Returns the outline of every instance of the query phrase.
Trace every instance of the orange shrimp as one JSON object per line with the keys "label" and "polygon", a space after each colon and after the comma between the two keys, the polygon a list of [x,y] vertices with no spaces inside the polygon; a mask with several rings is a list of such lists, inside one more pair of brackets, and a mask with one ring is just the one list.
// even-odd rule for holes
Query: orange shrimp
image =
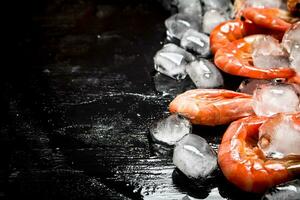
{"label": "orange shrimp", "polygon": [[295,75],[297,76],[294,76],[290,78],[289,78],[287,82],[289,83],[293,83],[300,84],[300,75]]}
{"label": "orange shrimp", "polygon": [[262,27],[268,28],[274,30],[282,31],[286,31],[291,25],[291,24],[299,19],[292,17],[289,13],[289,12],[276,8],[259,8],[247,7],[249,8],[245,8],[242,12],[242,15],[247,19],[253,22],[253,23]]}
{"label": "orange shrimp", "polygon": [[223,89],[193,89],[195,90],[190,90],[178,96],[170,103],[169,108],[170,112],[179,114],[183,116],[188,118],[194,124],[198,124],[212,126],[216,125],[227,124],[237,119],[248,116],[254,114],[252,107],[252,96],[247,94],[232,91]]}
{"label": "orange shrimp", "polygon": [[284,68],[284,67],[264,69],[253,66],[252,59],[252,52],[253,50],[252,45],[255,40],[259,39],[259,37],[264,37],[264,35],[252,35],[232,42],[225,47],[220,49],[216,52],[214,61],[217,67],[221,69],[221,70],[230,74],[247,77],[251,78],[262,79],[286,78],[294,77],[295,71],[290,68]]}
{"label": "orange shrimp", "polygon": [[290,27],[293,22],[299,21],[299,18],[291,16],[289,12],[276,8],[259,8],[249,7],[243,8],[244,1],[236,1],[238,2],[236,6],[237,12],[237,19],[228,21],[222,23],[216,27],[211,33],[210,38],[211,49],[213,54],[220,48],[224,47],[234,40],[240,39],[246,36],[254,34],[267,34],[271,35],[277,39],[281,40],[284,33]]}
{"label": "orange shrimp", "polygon": [[270,34],[277,39],[281,40],[283,36],[284,32],[282,31],[278,31],[272,30],[265,28],[260,27],[248,20],[234,19],[236,20],[231,20],[224,22],[220,24],[216,27],[214,29],[211,33],[210,36],[210,40],[211,50],[213,54],[215,54],[217,50],[223,47],[225,47],[229,44],[234,41],[242,38],[249,35],[258,34]]}
{"label": "orange shrimp", "polygon": [[266,158],[262,152],[257,146],[259,130],[259,127],[269,119],[265,117],[250,116],[231,123],[224,135],[218,151],[218,162],[225,177],[236,186],[245,191],[250,192],[260,193],[275,185],[291,180],[300,174],[300,155],[293,155],[287,156],[281,159]]}

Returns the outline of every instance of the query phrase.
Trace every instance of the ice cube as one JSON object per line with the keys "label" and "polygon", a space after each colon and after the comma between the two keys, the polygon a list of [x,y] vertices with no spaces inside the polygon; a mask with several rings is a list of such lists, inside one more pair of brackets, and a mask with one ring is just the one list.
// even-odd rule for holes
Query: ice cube
{"label": "ice cube", "polygon": [[268,83],[272,83],[271,82],[270,80],[258,79],[244,79],[246,80],[242,81],[238,89],[237,88],[237,92],[240,92],[250,94],[252,95],[256,88],[261,85]]}
{"label": "ice cube", "polygon": [[178,12],[180,13],[184,13],[193,16],[198,17],[198,19],[201,19],[202,13],[202,6],[200,0],[174,0],[173,4],[178,8]]}
{"label": "ice cube", "polygon": [[203,5],[204,9],[205,12],[210,10],[214,10],[225,11],[223,12],[230,10],[232,6],[231,0],[202,0]]}
{"label": "ice cube", "polygon": [[252,44],[253,50],[252,57],[254,66],[265,69],[272,68],[285,67],[289,67],[289,63],[288,56],[284,50],[281,46],[278,40],[270,36],[264,36],[262,37],[258,37],[258,39],[254,41],[253,46]]}
{"label": "ice cube", "polygon": [[300,126],[295,123],[291,116],[281,114],[277,114],[262,125],[259,130],[259,140],[258,145],[265,155],[269,157],[276,158],[282,158],[289,155],[300,155]]}
{"label": "ice cube", "polygon": [[300,43],[298,44],[294,44],[291,49],[289,58],[290,62],[290,66],[295,70],[297,74],[300,74]]}
{"label": "ice cube", "polygon": [[176,38],[180,40],[185,32],[189,29],[200,30],[200,23],[201,19],[198,19],[189,15],[181,13],[179,13],[170,17],[165,21],[165,25],[167,30],[167,35],[172,38]]}
{"label": "ice cube", "polygon": [[264,8],[279,8],[281,6],[282,2],[282,0],[247,0],[244,2],[245,6],[245,7],[249,7]]}
{"label": "ice cube", "polygon": [[294,44],[300,44],[300,21],[298,22],[293,24],[289,30],[285,33],[282,40],[282,44],[283,46],[287,51],[289,54],[291,51],[291,49]]}
{"label": "ice cube", "polygon": [[162,49],[158,51],[154,57],[154,65],[156,70],[163,74],[175,79],[183,79],[185,78],[187,74],[185,70],[185,66],[190,62],[194,60],[196,58],[191,54],[189,53],[185,50],[179,47],[174,44],[165,44]]}
{"label": "ice cube", "polygon": [[175,96],[188,90],[196,88],[194,84],[190,78],[186,77],[185,79],[181,80],[175,80],[158,72],[154,75],[153,79],[155,87],[155,89],[159,92],[163,93],[163,95],[168,95]]}
{"label": "ice cube", "polygon": [[187,176],[191,178],[199,178],[204,179],[210,176],[217,168],[217,158],[216,154],[213,150],[209,145],[205,139],[197,135],[189,134],[185,136],[176,144],[173,155],[173,162],[176,166],[181,171]]}
{"label": "ice cube", "polygon": [[170,116],[155,123],[151,126],[150,131],[151,136],[154,140],[164,144],[173,145],[182,138],[182,137],[191,132],[191,123],[186,119],[182,117],[175,114],[174,115],[170,115]]}
{"label": "ice cube", "polygon": [[211,31],[219,24],[227,20],[229,18],[224,15],[220,13],[222,12],[215,10],[210,10],[206,12],[205,13],[203,17],[203,22],[202,29],[204,33],[210,34]]}
{"label": "ice cube", "polygon": [[203,57],[208,57],[210,54],[210,42],[209,37],[205,34],[204,34],[192,29],[188,29],[183,35],[180,45],[187,50],[194,53],[198,54]]}
{"label": "ice cube", "polygon": [[264,84],[266,85],[262,85],[255,90],[253,96],[253,108],[256,115],[261,116],[269,116],[273,115],[277,113],[284,112],[288,113],[289,112],[295,112],[300,110],[299,107],[300,102],[299,98],[298,93],[296,90],[293,85],[285,84]]}
{"label": "ice cube", "polygon": [[198,59],[200,60],[196,60],[190,63],[186,66],[186,71],[194,83],[197,87],[198,88],[212,88],[219,87],[223,85],[223,78],[221,74],[214,64],[207,60],[203,58]]}
{"label": "ice cube", "polygon": [[282,200],[286,199],[291,200],[299,200],[300,194],[300,179],[296,179],[291,181],[290,181],[276,186],[270,189],[265,193],[261,199],[264,200]]}

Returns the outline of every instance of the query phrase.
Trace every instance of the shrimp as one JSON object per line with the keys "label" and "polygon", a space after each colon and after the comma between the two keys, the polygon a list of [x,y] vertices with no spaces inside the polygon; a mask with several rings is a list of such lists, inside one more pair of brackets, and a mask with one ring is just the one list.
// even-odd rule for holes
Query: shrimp
{"label": "shrimp", "polygon": [[259,8],[247,7],[249,8],[246,8],[242,11],[242,15],[247,19],[251,21],[255,24],[262,27],[284,32],[290,28],[291,24],[299,20],[298,18],[294,17],[291,16],[289,12],[276,8]]}
{"label": "shrimp", "polygon": [[237,14],[237,19],[228,21],[222,23],[216,27],[211,33],[210,38],[211,49],[213,54],[220,48],[227,46],[231,42],[235,40],[240,39],[246,36],[254,34],[270,34],[277,39],[281,40],[284,33],[288,29],[289,29],[292,23],[299,21],[299,18],[290,15],[290,13],[281,9],[275,8],[264,8],[244,7],[244,1],[238,0],[235,5]]}
{"label": "shrimp", "polygon": [[232,91],[223,89],[193,89],[195,90],[190,90],[178,96],[170,103],[169,108],[170,112],[179,114],[183,116],[188,118],[194,124],[206,125],[211,126],[217,125],[226,124],[243,117],[255,114],[252,108],[252,96],[247,94]]}
{"label": "shrimp", "polygon": [[218,163],[225,177],[236,186],[241,189],[248,192],[261,193],[265,191],[269,188],[275,185],[291,180],[300,174],[300,155],[290,155],[280,159],[270,158],[266,158],[257,145],[258,140],[259,128],[261,125],[268,121],[268,117],[248,116],[250,117],[243,118],[230,124],[223,137],[218,152]]}
{"label": "shrimp", "polygon": [[252,35],[232,42],[225,47],[220,49],[216,52],[214,61],[217,67],[221,69],[221,70],[230,74],[252,78],[261,79],[287,78],[293,77],[295,75],[295,71],[291,68],[285,68],[283,67],[264,69],[253,66],[252,61],[252,52],[253,50],[252,45],[254,41],[266,36],[262,35]]}
{"label": "shrimp", "polygon": [[287,82],[289,83],[293,83],[300,84],[300,75],[295,75],[297,76],[294,76],[288,79]]}
{"label": "shrimp", "polygon": [[211,32],[210,37],[211,50],[213,54],[215,54],[217,50],[228,45],[232,42],[236,40],[241,39],[246,36],[256,34],[270,34],[277,39],[281,40],[282,36],[283,38],[284,32],[282,31],[278,31],[272,30],[265,28],[260,27],[248,20],[246,20],[242,18],[243,19],[240,19],[230,20],[222,23],[215,27],[213,31]]}

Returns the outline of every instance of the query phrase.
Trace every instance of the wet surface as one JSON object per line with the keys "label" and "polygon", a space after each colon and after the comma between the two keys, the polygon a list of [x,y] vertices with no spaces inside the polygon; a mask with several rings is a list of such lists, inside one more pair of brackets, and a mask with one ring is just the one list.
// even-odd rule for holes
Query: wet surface
{"label": "wet surface", "polygon": [[[22,3],[14,10],[20,17],[15,22],[12,45],[14,49],[14,56],[7,72],[1,74],[1,116],[0,143],[2,162],[0,173],[0,196],[9,199],[29,198],[48,199],[191,199],[241,199],[253,199],[257,197],[241,192],[232,186],[220,175],[206,183],[192,182],[177,171],[172,163],[172,150],[168,149],[161,151],[151,140],[148,129],[153,122],[168,115],[167,107],[173,95],[165,95],[155,90],[153,60],[156,51],[162,47],[165,36],[164,20],[171,14],[155,1],[129,1],[77,1],[57,0],[52,2],[44,1],[34,5]],[[193,132],[207,139],[216,151],[225,127],[221,126],[216,128],[200,127],[193,127]],[[239,82],[233,83],[224,78],[228,88],[237,87]]]}

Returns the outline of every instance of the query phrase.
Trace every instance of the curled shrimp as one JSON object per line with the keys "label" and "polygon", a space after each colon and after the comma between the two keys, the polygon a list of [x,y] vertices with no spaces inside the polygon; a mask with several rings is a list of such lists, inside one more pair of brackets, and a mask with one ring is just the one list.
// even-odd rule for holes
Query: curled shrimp
{"label": "curled shrimp", "polygon": [[253,66],[252,53],[253,49],[252,46],[253,42],[261,37],[264,37],[264,35],[252,35],[232,42],[225,47],[220,49],[216,52],[214,61],[217,67],[221,69],[221,70],[230,74],[252,78],[261,79],[287,78],[293,77],[295,75],[295,71],[290,68],[280,67],[274,66],[274,68],[264,69]]}
{"label": "curled shrimp", "polygon": [[248,20],[242,19],[236,19],[234,20],[230,20],[222,23],[215,27],[213,31],[211,32],[210,37],[211,50],[213,54],[215,54],[217,50],[228,45],[232,42],[239,39],[243,38],[246,36],[256,34],[270,34],[277,39],[281,40],[285,32],[276,30],[271,30],[266,28],[260,27]]}
{"label": "curled shrimp", "polygon": [[169,108],[170,112],[179,114],[183,116],[188,118],[194,124],[198,124],[212,126],[216,125],[227,124],[237,119],[248,116],[254,114],[252,107],[252,96],[247,94],[235,92],[229,90],[221,89],[193,89],[195,90],[190,90],[178,96],[170,103]]}
{"label": "curled shrimp", "polygon": [[237,14],[237,19],[228,21],[222,23],[216,27],[211,33],[210,37],[210,41],[212,53],[215,53],[219,48],[227,46],[231,42],[235,40],[240,39],[246,36],[254,34],[269,34],[276,38],[276,39],[281,40],[284,33],[286,31],[290,28],[291,24],[299,20],[299,18],[290,15],[290,13],[281,9],[275,8],[260,8],[248,7],[244,8],[244,1],[239,0],[235,1],[235,5]]}
{"label": "curled shrimp", "polygon": [[[236,186],[245,191],[250,192],[260,193],[275,185],[294,179],[300,172],[300,155],[290,155],[280,159],[270,158],[266,158],[257,145],[258,139],[259,127],[269,120],[265,117],[250,116],[231,123],[224,135],[218,151],[218,161],[221,169],[225,177]],[[296,117],[299,118],[299,112]]]}
{"label": "curled shrimp", "polygon": [[242,12],[242,15],[247,19],[251,21],[255,24],[262,27],[268,28],[273,30],[284,31],[284,32],[288,29],[290,28],[291,24],[299,20],[297,19],[299,18],[292,17],[289,12],[276,8],[259,8],[247,7],[249,8],[245,8]]}

